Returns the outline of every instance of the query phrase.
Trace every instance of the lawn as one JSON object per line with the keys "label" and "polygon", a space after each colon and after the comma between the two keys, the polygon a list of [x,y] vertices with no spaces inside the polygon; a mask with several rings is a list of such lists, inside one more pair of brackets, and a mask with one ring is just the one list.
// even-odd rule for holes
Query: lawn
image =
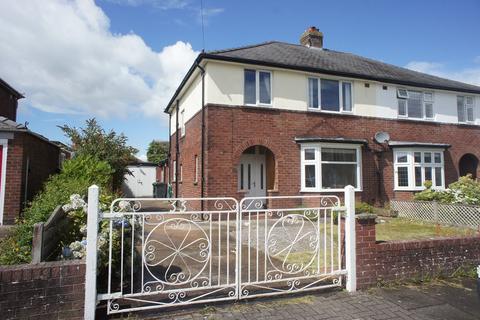
{"label": "lawn", "polygon": [[376,225],[376,241],[383,241],[406,240],[416,240],[429,239],[439,237],[470,236],[474,236],[477,232],[473,229],[456,227],[438,226],[432,223],[413,221],[408,219],[398,218],[379,217],[376,221],[380,222]]}

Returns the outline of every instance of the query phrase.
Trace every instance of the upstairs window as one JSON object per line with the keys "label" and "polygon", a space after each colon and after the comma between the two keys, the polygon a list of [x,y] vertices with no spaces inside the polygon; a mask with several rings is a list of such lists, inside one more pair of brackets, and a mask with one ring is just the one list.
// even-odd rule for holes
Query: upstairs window
{"label": "upstairs window", "polygon": [[248,69],[244,69],[244,103],[247,105],[271,105],[271,87],[272,89],[271,80],[271,72],[267,71],[261,71]]}
{"label": "upstairs window", "polygon": [[434,119],[433,100],[433,92],[425,92],[402,89],[397,89],[398,107],[398,116],[403,117],[418,119]]}
{"label": "upstairs window", "polygon": [[464,123],[467,122],[474,122],[474,98],[471,96],[457,96],[457,104],[458,122]]}
{"label": "upstairs window", "polygon": [[328,79],[308,78],[308,107],[311,109],[320,109],[325,111],[342,112],[352,112],[352,86],[351,82],[347,82]]}

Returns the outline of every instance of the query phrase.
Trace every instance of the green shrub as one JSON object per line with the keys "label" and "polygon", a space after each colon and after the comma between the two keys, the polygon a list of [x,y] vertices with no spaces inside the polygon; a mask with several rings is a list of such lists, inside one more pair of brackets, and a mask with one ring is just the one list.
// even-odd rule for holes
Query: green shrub
{"label": "green shrub", "polygon": [[473,177],[469,174],[459,178],[459,180],[450,184],[447,190],[438,190],[432,189],[432,185],[430,181],[426,181],[424,185],[426,189],[416,194],[414,198],[415,200],[430,201],[438,201],[444,203],[460,203],[465,204],[480,205],[480,182],[471,178]]}
{"label": "green shrub", "polygon": [[363,213],[373,213],[374,211],[374,207],[371,205],[367,203],[363,202],[357,202],[355,206],[355,210],[356,214]]}
{"label": "green shrub", "polygon": [[[112,168],[105,162],[101,161],[91,156],[79,156],[71,160],[65,161],[62,170],[59,174],[51,176],[44,185],[43,189],[24,210],[22,218],[18,220],[11,235],[0,243],[0,265],[9,264],[28,263],[31,259],[32,235],[34,223],[45,222],[57,206],[68,203],[69,199],[72,194],[77,194],[85,196],[90,185],[95,184],[101,187],[104,193],[111,193],[109,189],[111,185]],[[75,234],[78,231],[73,228]],[[70,239],[65,239],[66,243]]]}

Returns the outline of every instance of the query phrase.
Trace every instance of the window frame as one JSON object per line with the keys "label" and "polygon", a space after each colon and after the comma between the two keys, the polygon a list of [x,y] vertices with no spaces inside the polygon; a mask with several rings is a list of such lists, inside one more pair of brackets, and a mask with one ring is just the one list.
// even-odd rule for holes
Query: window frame
{"label": "window frame", "polygon": [[[436,119],[435,106],[435,91],[423,90],[419,88],[411,88],[397,87],[397,92],[396,97],[397,103],[397,107],[396,109],[398,118],[403,119],[422,121],[433,121]],[[410,92],[420,92],[422,95],[422,117],[420,118],[413,117],[409,117],[408,112],[409,108],[408,107],[408,100],[410,97]],[[399,109],[399,100],[405,101],[405,114],[400,114]],[[427,104],[431,104],[432,113],[432,117],[427,117],[426,106]],[[431,94],[431,99],[426,99],[426,94]],[[400,91],[406,91],[407,95],[400,94]]]}
{"label": "window frame", "polygon": [[[465,124],[473,124],[476,122],[475,115],[475,96],[471,95],[458,95],[456,96],[457,102],[457,119],[458,123]],[[458,99],[463,96],[463,111],[465,120],[464,121],[460,121],[458,111]],[[472,120],[468,120],[468,109],[470,109],[471,107],[472,113]],[[467,99],[469,98],[473,99],[471,104],[467,104]]]}
{"label": "window frame", "polygon": [[[249,106],[273,106],[273,72],[269,70],[259,69],[248,68],[244,68],[244,73],[243,78],[244,76],[243,87],[243,99],[244,105]],[[246,103],[245,98],[245,72],[246,70],[255,71],[255,99],[256,103],[254,104],[250,103]],[[269,104],[260,102],[260,73],[268,73],[270,76],[270,102]]]}
{"label": "window frame", "polygon": [[[420,191],[425,190],[424,184],[425,182],[425,168],[432,168],[431,175],[432,173],[432,189],[443,190],[445,189],[445,172],[444,149],[413,148],[395,148],[393,152],[394,188],[394,191]],[[408,186],[399,186],[398,182],[398,167],[408,167]],[[421,167],[421,186],[416,186],[415,171],[417,167]],[[441,186],[436,186],[436,179],[435,174],[436,168],[441,168],[441,176],[442,182]],[[407,162],[398,162],[398,154],[406,154],[407,158]],[[431,154],[430,162],[425,162],[425,154],[429,153]],[[415,162],[415,153],[420,153],[420,162]],[[435,154],[440,154],[440,163],[435,163]]]}
{"label": "window frame", "polygon": [[172,182],[176,182],[176,160],[173,160],[172,171]]}
{"label": "window frame", "polygon": [[[362,191],[362,145],[357,144],[335,143],[302,143],[300,149],[300,164],[301,162],[300,175],[301,182],[300,192],[343,192],[345,188],[338,188],[332,189],[323,187],[322,182],[322,164],[332,163],[341,164],[346,162],[321,161],[321,152],[322,148],[341,149],[355,149],[356,153],[356,172],[357,186],[355,186],[355,191],[360,192]],[[305,187],[305,165],[311,165],[315,165],[315,187]],[[305,160],[304,158],[305,154],[304,149],[315,149],[315,160]],[[350,161],[348,164],[352,164]]]}
{"label": "window frame", "polygon": [[194,155],[194,184],[197,184],[198,182],[198,174],[199,168],[198,168],[199,166],[198,155]]}
{"label": "window frame", "polygon": [[186,132],[185,123],[185,109],[184,109],[180,111],[180,129],[181,137],[184,137]]}
{"label": "window frame", "polygon": [[[307,76],[307,109],[310,111],[332,113],[336,113],[336,114],[340,113],[353,114],[354,106],[354,84],[353,80],[348,80],[338,79],[327,77]],[[338,82],[339,102],[339,111],[329,110],[322,109],[321,80],[332,80]],[[317,89],[318,103],[317,107],[310,107],[310,79],[317,81]],[[343,86],[344,82],[350,84],[351,106],[351,110],[345,110],[343,102]]]}

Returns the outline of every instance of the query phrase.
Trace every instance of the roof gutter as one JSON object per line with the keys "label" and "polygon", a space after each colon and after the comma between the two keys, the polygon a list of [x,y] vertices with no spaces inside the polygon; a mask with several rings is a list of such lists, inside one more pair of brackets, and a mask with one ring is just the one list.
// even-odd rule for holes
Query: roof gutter
{"label": "roof gutter", "polygon": [[180,84],[164,110],[165,113],[170,113],[170,110],[175,101],[190,77],[194,72],[197,67],[206,55],[205,53],[200,53],[197,57]]}

